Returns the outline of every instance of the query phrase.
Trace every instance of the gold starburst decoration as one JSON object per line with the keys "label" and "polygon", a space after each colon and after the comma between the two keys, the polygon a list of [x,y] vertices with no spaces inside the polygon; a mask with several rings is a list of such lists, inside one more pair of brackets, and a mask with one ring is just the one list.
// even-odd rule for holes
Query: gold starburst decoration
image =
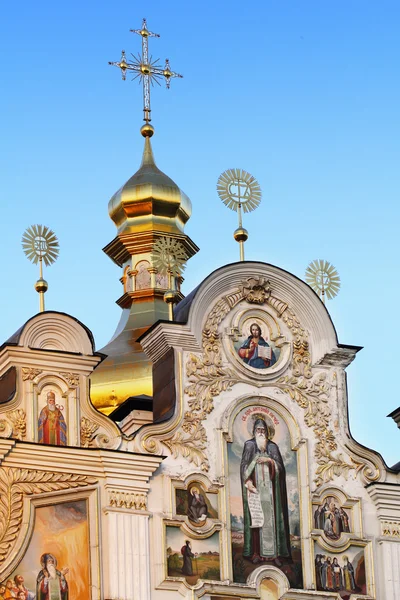
{"label": "gold starburst decoration", "polygon": [[155,242],[153,250],[153,263],[155,268],[163,275],[169,275],[175,277],[179,277],[185,268],[185,264],[188,259],[188,257],[182,244],[178,240],[164,236]]}
{"label": "gold starburst decoration", "polygon": [[256,209],[260,204],[262,195],[260,186],[255,178],[247,172],[242,169],[228,169],[220,175],[217,184],[217,191],[220,198],[228,208],[238,212],[242,207],[244,212],[250,212]]}
{"label": "gold starburst decoration", "polygon": [[338,273],[334,266],[325,260],[318,259],[311,262],[306,269],[305,276],[306,281],[325,303],[325,296],[330,300],[338,294],[340,287],[340,278]]}
{"label": "gold starburst decoration", "polygon": [[22,237],[22,244],[23,250],[29,260],[34,264],[36,264],[43,261],[46,266],[48,266],[55,262],[59,253],[59,244],[56,235],[48,227],[41,225],[34,225],[28,228],[27,228]]}

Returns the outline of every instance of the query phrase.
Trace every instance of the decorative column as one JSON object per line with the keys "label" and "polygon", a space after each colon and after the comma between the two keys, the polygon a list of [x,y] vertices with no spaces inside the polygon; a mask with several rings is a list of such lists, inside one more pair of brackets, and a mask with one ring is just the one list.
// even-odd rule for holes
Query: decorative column
{"label": "decorative column", "polygon": [[106,506],[103,510],[103,534],[104,596],[105,600],[150,600],[150,565],[149,518],[151,514],[147,510],[147,489],[127,486],[125,480],[124,485],[115,486],[110,483],[105,485],[105,502]]}
{"label": "decorative column", "polygon": [[376,577],[377,588],[376,593],[376,598],[385,598],[385,600],[400,600],[400,485],[394,483],[378,483],[370,485],[367,490],[376,506],[381,529],[380,536],[377,540],[377,554]]}

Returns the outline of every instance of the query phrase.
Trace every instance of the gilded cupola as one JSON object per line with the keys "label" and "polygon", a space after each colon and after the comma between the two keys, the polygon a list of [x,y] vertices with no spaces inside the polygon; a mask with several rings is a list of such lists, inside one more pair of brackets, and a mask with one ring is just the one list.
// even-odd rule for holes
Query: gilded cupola
{"label": "gilded cupola", "polygon": [[[142,52],[128,60],[124,51],[119,62],[109,63],[120,68],[123,81],[129,71],[143,83],[144,121],[141,131],[144,141],[144,150],[140,169],[112,196],[108,207],[110,216],[117,228],[117,236],[103,249],[120,269],[121,295],[117,301],[122,310],[121,319],[111,340],[101,351],[108,356],[94,372],[91,381],[91,398],[96,408],[108,415],[127,400],[134,399],[132,404],[140,411],[142,397],[144,410],[148,410],[153,392],[152,377],[152,365],[143,352],[138,339],[156,321],[173,317],[172,304],[183,297],[180,290],[182,281],[181,272],[177,267],[179,256],[188,261],[199,249],[184,232],[184,227],[191,214],[191,203],[188,197],[174,182],[156,166],[151,145],[154,129],[151,123],[150,88],[154,80],[165,80],[168,89],[172,78],[182,76],[172,71],[168,59],[163,67],[152,60],[148,48],[149,37],[160,37],[147,29],[146,19],[143,21],[141,29],[131,30],[142,38]],[[177,248],[174,265],[169,263],[165,270],[165,255],[172,256],[171,248]]]}
{"label": "gilded cupola", "polygon": [[112,197],[108,206],[110,216],[118,228],[118,234],[137,233],[152,231],[164,232],[166,234],[179,234],[183,232],[185,224],[190,217],[192,208],[190,200],[186,194],[176,185],[174,181],[162,172],[155,164],[150,137],[146,134],[142,162],[139,169]]}
{"label": "gilded cupola", "polygon": [[[188,259],[197,252],[198,248],[184,232],[184,226],[191,214],[191,202],[187,195],[165,174],[156,166],[148,132],[153,128],[145,125],[141,130],[144,137],[144,150],[140,168],[112,197],[109,203],[109,214],[117,227],[117,235],[103,250],[122,270],[120,277],[122,292],[117,301],[122,310],[120,322],[114,335],[108,344],[100,351],[108,356],[94,372],[91,378],[91,400],[99,411],[109,414],[128,399],[143,396],[151,398],[153,392],[152,383],[152,365],[136,341],[152,324],[161,319],[168,319],[169,311],[163,297],[171,286],[167,276],[159,272],[155,264],[153,252],[157,241],[167,238],[179,241]],[[183,297],[180,290],[183,277],[174,277],[173,285],[178,300]]]}

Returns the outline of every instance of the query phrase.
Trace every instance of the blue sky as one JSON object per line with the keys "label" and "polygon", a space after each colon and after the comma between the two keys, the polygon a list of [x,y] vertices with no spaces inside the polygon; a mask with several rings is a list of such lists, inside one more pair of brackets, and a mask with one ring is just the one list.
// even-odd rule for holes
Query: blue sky
{"label": "blue sky", "polygon": [[118,71],[106,63],[119,59],[121,49],[136,53],[140,47],[140,38],[128,32],[146,15],[150,29],[162,35],[151,43],[152,56],[170,59],[172,68],[185,76],[172,82],[170,91],[157,87],[152,95],[153,123],[156,129],[153,146],[158,166],[176,181],[192,200],[194,212],[186,230],[202,251],[188,263],[184,290],[186,294],[215,268],[238,259],[238,248],[232,237],[237,217],[218,200],[214,186],[220,173],[229,167],[243,167],[259,179],[264,197],[258,210],[244,218],[251,237],[246,245],[246,258],[276,264],[302,278],[308,262],[321,257],[331,261],[341,273],[342,291],[328,306],[342,343],[365,346],[348,370],[350,424],[355,439],[380,451],[390,465],[400,459],[399,434],[393,421],[384,417],[400,404],[397,388],[399,323],[398,296],[400,153],[400,86],[398,77],[400,4],[396,1],[367,2],[359,0],[228,1],[127,3],[123,5],[96,1],[56,3],[45,0],[34,4],[23,0],[16,5],[4,3],[0,25],[1,113],[1,187],[0,256],[3,284],[0,299],[0,338],[5,339],[38,310],[38,300],[32,287],[38,275],[21,251],[20,238],[27,225],[45,223],[57,233],[61,246],[60,259],[45,274],[50,286],[45,307],[73,314],[93,330],[99,349],[110,339],[119,319],[120,271],[101,250],[116,234],[107,211],[108,198],[138,169],[141,155],[141,91],[135,82],[122,82]]}

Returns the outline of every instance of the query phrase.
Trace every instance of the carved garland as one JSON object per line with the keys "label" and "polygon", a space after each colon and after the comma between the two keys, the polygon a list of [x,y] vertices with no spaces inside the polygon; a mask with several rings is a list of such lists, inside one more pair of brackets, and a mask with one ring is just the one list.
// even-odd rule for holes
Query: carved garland
{"label": "carved garland", "polygon": [[203,352],[201,356],[191,354],[186,365],[186,373],[190,382],[184,391],[190,398],[188,402],[190,410],[185,413],[181,429],[170,438],[162,441],[175,457],[182,455],[204,471],[209,471],[209,463],[206,455],[207,439],[206,431],[202,423],[214,409],[213,399],[221,393],[246,380],[237,376],[233,370],[223,365],[221,341],[218,327],[227,314],[242,300],[259,305],[267,303],[277,312],[294,336],[293,345],[292,373],[279,379],[271,385],[290,396],[305,412],[305,421],[308,427],[312,427],[317,439],[315,454],[318,465],[315,480],[317,487],[341,474],[347,477],[351,470],[360,471],[366,463],[348,462],[339,454],[333,454],[338,448],[333,431],[329,428],[331,412],[328,401],[332,385],[328,380],[325,372],[313,373],[307,333],[291,308],[280,300],[272,296],[269,282],[263,278],[251,278],[242,283],[238,292],[226,296],[217,302],[211,311],[204,327],[202,340]]}
{"label": "carved garland", "polygon": [[23,512],[23,496],[28,495],[91,485],[97,481],[94,477],[62,473],[54,473],[12,468],[1,468],[0,473],[0,565],[4,562],[16,540],[22,522]]}

